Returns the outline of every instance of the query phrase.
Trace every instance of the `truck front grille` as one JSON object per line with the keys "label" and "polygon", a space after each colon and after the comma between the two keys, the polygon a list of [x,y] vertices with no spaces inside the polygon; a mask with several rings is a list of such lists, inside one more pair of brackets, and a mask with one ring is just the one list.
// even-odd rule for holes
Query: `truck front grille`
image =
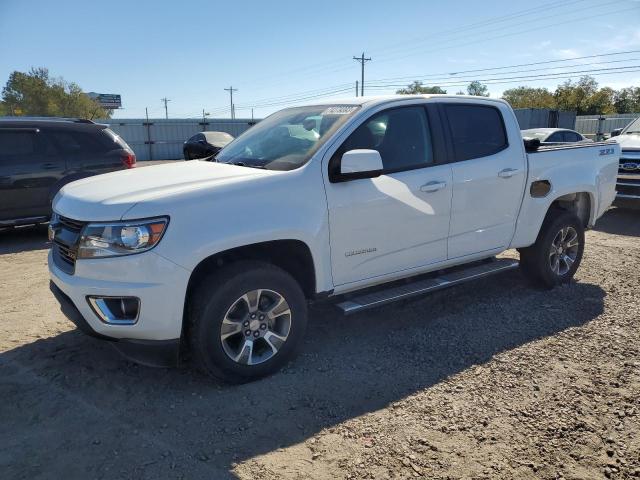
{"label": "truck front grille", "polygon": [[53,258],[55,265],[67,274],[73,275],[75,271],[75,265],[81,232],[86,223],[60,216],[58,216],[56,220],[50,225],[54,232],[54,238],[52,244]]}

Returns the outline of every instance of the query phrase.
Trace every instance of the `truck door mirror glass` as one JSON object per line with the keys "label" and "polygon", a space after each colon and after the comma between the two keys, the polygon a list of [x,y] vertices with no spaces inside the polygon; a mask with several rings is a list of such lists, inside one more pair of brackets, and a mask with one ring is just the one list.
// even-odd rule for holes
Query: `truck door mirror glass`
{"label": "truck door mirror glass", "polygon": [[340,172],[341,180],[346,180],[366,178],[372,178],[380,176],[383,170],[382,158],[377,150],[363,149],[356,149],[345,152],[342,156],[341,161]]}
{"label": "truck door mirror glass", "polygon": [[610,135],[612,137],[619,136],[621,133],[623,129],[622,128],[618,128],[618,129],[613,130]]}

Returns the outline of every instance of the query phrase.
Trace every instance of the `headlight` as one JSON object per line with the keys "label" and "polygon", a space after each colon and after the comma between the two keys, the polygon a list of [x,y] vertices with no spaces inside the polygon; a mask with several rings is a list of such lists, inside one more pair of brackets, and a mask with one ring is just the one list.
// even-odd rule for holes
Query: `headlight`
{"label": "headlight", "polygon": [[90,223],[83,230],[78,250],[78,258],[95,258],[127,255],[144,252],[154,247],[161,239],[168,223],[168,218],[156,218],[142,221],[103,223]]}

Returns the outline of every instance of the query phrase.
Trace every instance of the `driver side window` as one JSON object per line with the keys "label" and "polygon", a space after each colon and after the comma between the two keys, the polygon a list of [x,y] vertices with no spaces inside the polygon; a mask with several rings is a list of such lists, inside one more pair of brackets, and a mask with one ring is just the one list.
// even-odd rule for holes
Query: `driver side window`
{"label": "driver side window", "polygon": [[339,173],[339,166],[342,155],[349,150],[358,149],[367,149],[376,150],[380,153],[384,168],[384,173],[389,173],[412,169],[425,167],[433,163],[433,156],[429,126],[425,108],[421,106],[413,106],[386,110],[374,115],[363,123],[351,134],[334,155],[331,160],[330,171],[334,173]]}

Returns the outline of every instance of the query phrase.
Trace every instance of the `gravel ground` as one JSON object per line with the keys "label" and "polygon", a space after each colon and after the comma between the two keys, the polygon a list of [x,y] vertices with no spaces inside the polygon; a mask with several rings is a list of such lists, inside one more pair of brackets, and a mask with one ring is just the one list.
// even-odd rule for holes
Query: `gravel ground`
{"label": "gravel ground", "polygon": [[328,304],[311,309],[309,333],[302,354],[280,374],[245,386],[223,386],[187,369],[150,369],[125,361],[108,345],[74,331],[49,293],[46,266],[46,233],[39,227],[0,233],[0,469],[2,478],[131,478],[354,479],[415,478],[640,478],[640,345],[639,320],[640,214],[612,209],[588,235],[585,257],[573,284],[547,292],[529,288],[517,271],[344,319]]}

